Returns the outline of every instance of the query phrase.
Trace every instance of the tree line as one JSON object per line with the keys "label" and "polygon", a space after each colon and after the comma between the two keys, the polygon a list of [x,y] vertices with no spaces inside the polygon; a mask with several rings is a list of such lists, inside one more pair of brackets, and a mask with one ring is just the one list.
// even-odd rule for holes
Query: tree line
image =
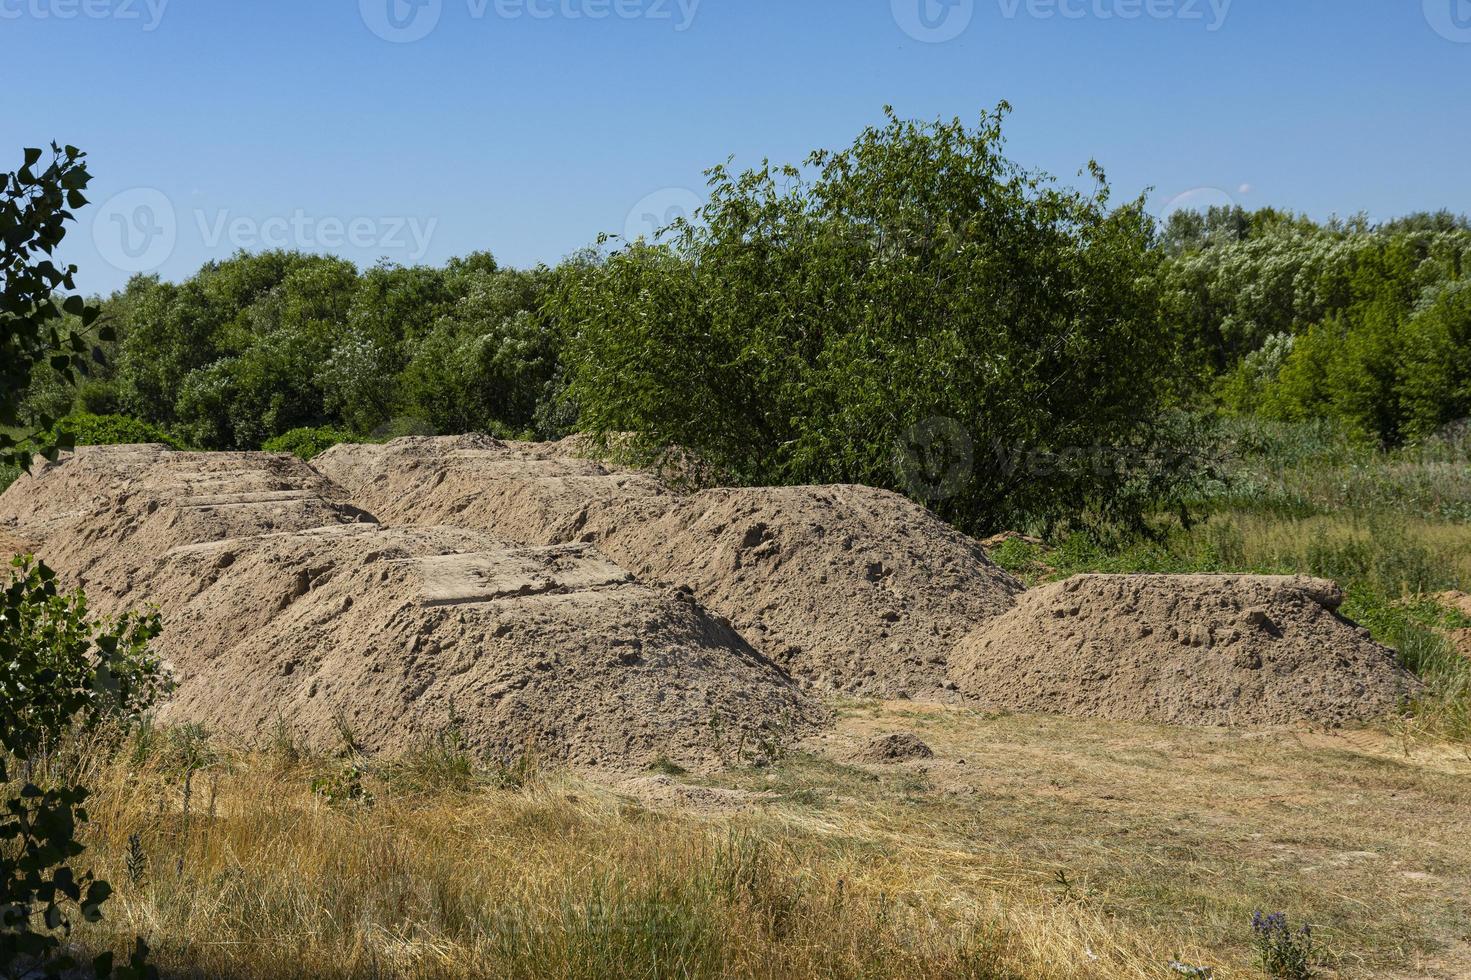
{"label": "tree line", "polygon": [[1471,226],[1453,214],[1423,214],[1376,226],[1362,219],[1322,222],[1271,209],[1220,208],[1154,220],[1143,197],[1115,201],[1102,168],[1090,163],[1077,189],[1010,160],[1004,149],[1005,103],[973,123],[904,121],[891,112],[842,150],[816,152],[800,164],[710,169],[707,203],[695,220],[679,220],[650,242],[607,239],[551,268],[507,269],[482,252],[436,267],[356,266],[332,257],[270,250],[210,263],[179,284],[141,275],[97,304],[113,338],[79,387],[46,362],[35,364],[22,422],[58,419],[98,440],[149,436],[200,449],[288,448],[308,453],[339,440],[472,431],[543,440],[577,432],[618,439],[619,450],[650,459],[672,444],[694,452],[720,480],[737,483],[859,482],[907,492],[972,531],[1018,520],[1131,519],[1187,495],[1207,453],[1200,420],[1212,412],[1334,419],[1357,438],[1391,447],[1421,440],[1471,413]]}

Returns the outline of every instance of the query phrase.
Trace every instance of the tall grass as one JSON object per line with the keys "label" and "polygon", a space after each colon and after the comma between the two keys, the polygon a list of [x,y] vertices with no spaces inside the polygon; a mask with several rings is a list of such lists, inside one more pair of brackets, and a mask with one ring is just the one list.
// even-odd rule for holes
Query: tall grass
{"label": "tall grass", "polygon": [[[325,760],[286,764],[275,754],[212,752],[209,758],[190,757],[179,736],[167,732],[156,745],[113,753],[94,745],[47,759],[52,777],[87,779],[94,788],[90,857],[119,890],[105,921],[80,937],[91,945],[121,946],[134,932],[146,935],[165,969],[205,977],[720,977],[1062,977],[1061,955],[1035,951],[987,908],[929,905],[891,887],[877,861],[741,820],[715,826],[699,817],[643,811],[590,784],[554,774],[514,790],[423,789],[443,775],[443,759],[406,758],[395,763],[370,800],[333,803],[308,789]],[[411,778],[404,770],[423,763],[429,771]]]}

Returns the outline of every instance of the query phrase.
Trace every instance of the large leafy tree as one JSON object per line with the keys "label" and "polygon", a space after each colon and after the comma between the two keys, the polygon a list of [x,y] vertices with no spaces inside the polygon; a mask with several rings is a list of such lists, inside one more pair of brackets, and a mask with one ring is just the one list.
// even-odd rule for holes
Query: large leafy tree
{"label": "large leafy tree", "polygon": [[1002,132],[1005,104],[978,122],[909,123],[892,114],[842,152],[814,152],[803,168],[766,166],[738,174],[719,166],[709,172],[709,201],[695,221],[678,221],[657,245],[635,243],[570,280],[555,306],[568,334],[570,389],[585,428],[606,436],[632,431],[646,452],[674,443],[692,449],[729,479],[754,483],[856,482],[909,492],[957,523],[977,529],[1015,518],[1127,511],[1142,474],[1157,462],[1157,428],[1175,371],[1175,339],[1156,313],[1154,227],[1139,199],[1112,208],[1102,171],[1090,166],[1091,190],[1074,191],[1006,159]]}

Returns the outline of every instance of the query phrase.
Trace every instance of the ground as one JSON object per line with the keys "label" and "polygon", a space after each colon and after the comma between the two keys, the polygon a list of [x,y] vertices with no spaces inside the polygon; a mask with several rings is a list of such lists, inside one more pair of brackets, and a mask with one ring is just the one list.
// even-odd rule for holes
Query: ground
{"label": "ground", "polygon": [[[1212,967],[1217,978],[1260,977],[1250,950],[1252,912],[1281,912],[1313,927],[1320,977],[1457,978],[1471,971],[1471,751],[1411,731],[1210,730],[1012,714],[900,701],[839,703],[837,729],[768,764],[701,775],[667,770],[585,778],[564,772],[472,774],[447,752],[342,774],[340,761],[280,758],[290,750],[209,756],[192,778],[192,813],[185,815],[177,749],[155,745],[99,783],[93,855],[120,891],[101,942],[142,931],[167,965],[199,964],[208,976],[267,977],[289,965],[315,975],[695,976],[756,975],[1115,977],[1179,976],[1167,964]],[[886,765],[851,763],[876,735],[916,734],[935,755]],[[149,867],[131,883],[125,855],[133,832]],[[336,804],[310,789],[322,772],[339,787]],[[371,805],[339,788],[360,778]]]}

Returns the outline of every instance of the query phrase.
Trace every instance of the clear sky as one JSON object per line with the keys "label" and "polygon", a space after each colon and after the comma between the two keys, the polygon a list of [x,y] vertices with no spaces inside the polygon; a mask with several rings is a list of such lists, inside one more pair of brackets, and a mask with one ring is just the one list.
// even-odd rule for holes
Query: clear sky
{"label": "clear sky", "polygon": [[810,149],[845,145],[890,102],[904,117],[974,117],[980,108],[1010,100],[1009,155],[1068,179],[1096,157],[1121,195],[1154,188],[1152,202],[1271,204],[1323,216],[1364,212],[1377,219],[1417,209],[1471,209],[1471,0],[238,0],[0,0],[0,71],[7,97],[0,125],[5,170],[18,165],[20,147],[58,140],[87,149],[95,179],[64,256],[80,265],[83,289],[107,292],[139,268],[182,279],[206,260],[269,244],[336,253],[357,261],[431,262],[485,248],[512,265],[553,262],[607,231],[635,230],[696,200],[704,168],[733,154],[738,164],[801,159]]}

